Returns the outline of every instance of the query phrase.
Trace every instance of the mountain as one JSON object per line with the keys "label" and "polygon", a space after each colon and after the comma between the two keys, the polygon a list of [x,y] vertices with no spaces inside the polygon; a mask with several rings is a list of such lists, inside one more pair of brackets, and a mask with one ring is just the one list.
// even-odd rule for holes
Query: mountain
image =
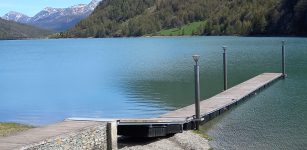
{"label": "mountain", "polygon": [[22,23],[27,23],[31,18],[26,15],[23,14],[18,12],[12,11],[6,14],[2,17],[3,19],[17,22]]}
{"label": "mountain", "polygon": [[307,36],[307,0],[216,0],[105,0],[99,4],[91,15],[87,18],[78,23],[75,27],[65,32],[59,34],[59,37],[106,37],[129,36],[158,35],[240,35],[252,36],[259,35],[271,36],[274,35]]}
{"label": "mountain", "polygon": [[8,21],[0,18],[0,40],[3,39],[18,39],[37,38],[42,38],[46,37],[52,33],[53,32],[49,31],[35,27],[28,25],[17,23],[13,21]]}
{"label": "mountain", "polygon": [[89,16],[101,0],[92,0],[88,5],[82,4],[77,5],[69,7],[70,8],[57,8],[47,7],[32,17],[29,17],[21,13],[15,12],[10,12],[4,15],[2,18],[7,20],[14,21],[31,25],[50,30],[57,31],[64,31],[72,27],[81,20]]}

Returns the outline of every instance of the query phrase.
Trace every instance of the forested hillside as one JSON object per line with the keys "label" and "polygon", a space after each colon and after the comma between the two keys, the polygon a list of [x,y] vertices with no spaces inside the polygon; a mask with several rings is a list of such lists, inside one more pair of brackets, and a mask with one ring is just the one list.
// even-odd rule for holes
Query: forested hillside
{"label": "forested hillside", "polygon": [[307,0],[282,0],[282,1],[278,7],[269,12],[270,13],[267,15],[268,21],[267,31],[270,35],[271,34],[294,35],[307,36]]}
{"label": "forested hillside", "polygon": [[303,36],[307,35],[307,0],[104,0],[87,19],[83,20],[73,28],[58,35],[60,37],[105,37],[128,36],[157,35],[174,35],[185,35],[189,34],[194,35],[291,35],[296,35]]}
{"label": "forested hillside", "polygon": [[45,30],[39,28],[23,24],[21,24],[11,21],[4,20],[0,18],[0,40],[3,39],[17,39],[36,38],[42,38],[46,37],[53,32]]}

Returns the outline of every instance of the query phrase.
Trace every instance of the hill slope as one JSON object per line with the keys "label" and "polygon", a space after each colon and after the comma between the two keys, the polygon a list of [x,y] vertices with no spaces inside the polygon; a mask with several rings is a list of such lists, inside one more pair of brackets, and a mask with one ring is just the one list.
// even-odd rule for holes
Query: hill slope
{"label": "hill slope", "polygon": [[42,38],[46,37],[50,34],[53,32],[41,29],[31,26],[23,24],[20,24],[12,21],[8,21],[0,18],[0,40],[3,39],[17,39],[36,38]]}
{"label": "hill slope", "polygon": [[59,35],[59,37],[103,37],[126,36],[159,35],[166,35],[172,31],[186,35],[181,29],[188,29],[193,31],[186,32],[195,35],[303,35],[307,35],[307,10],[307,0],[218,0],[215,1],[211,0],[104,0],[94,11],[88,18],[82,21],[73,28]]}

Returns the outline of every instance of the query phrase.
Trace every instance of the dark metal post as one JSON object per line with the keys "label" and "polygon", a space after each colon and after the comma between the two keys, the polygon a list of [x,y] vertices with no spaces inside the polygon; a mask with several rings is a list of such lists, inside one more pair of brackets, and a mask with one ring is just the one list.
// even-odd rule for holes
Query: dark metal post
{"label": "dark metal post", "polygon": [[287,76],[285,72],[286,71],[285,68],[285,41],[282,41],[282,75],[284,79],[286,76]]}
{"label": "dark metal post", "polygon": [[200,113],[200,84],[199,69],[200,71],[198,61],[200,57],[199,55],[193,55],[193,58],[196,64],[194,66],[195,83],[195,114],[196,116],[195,121],[196,125],[196,129],[199,130],[200,120],[201,122]]}
{"label": "dark metal post", "polygon": [[227,47],[225,46],[223,46],[223,66],[224,80],[224,91],[227,90],[227,81],[228,83],[227,79],[228,81],[227,70],[227,58],[226,53]]}

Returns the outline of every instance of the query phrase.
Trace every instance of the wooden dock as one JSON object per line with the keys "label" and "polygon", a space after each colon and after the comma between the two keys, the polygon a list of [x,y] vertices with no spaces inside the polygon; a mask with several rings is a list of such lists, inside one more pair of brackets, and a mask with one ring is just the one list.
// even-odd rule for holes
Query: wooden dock
{"label": "wooden dock", "polygon": [[[164,136],[181,132],[184,130],[188,130],[195,129],[195,104],[173,111],[167,113],[160,116],[161,117],[146,119],[122,119],[118,121],[118,134],[128,136],[147,137],[151,137]],[[208,99],[201,101],[200,106],[201,118],[201,122],[203,123],[208,121],[219,115],[228,109],[242,100],[254,94],[271,83],[278,79],[282,77],[282,73],[264,73],[235,86],[212,97]]]}

